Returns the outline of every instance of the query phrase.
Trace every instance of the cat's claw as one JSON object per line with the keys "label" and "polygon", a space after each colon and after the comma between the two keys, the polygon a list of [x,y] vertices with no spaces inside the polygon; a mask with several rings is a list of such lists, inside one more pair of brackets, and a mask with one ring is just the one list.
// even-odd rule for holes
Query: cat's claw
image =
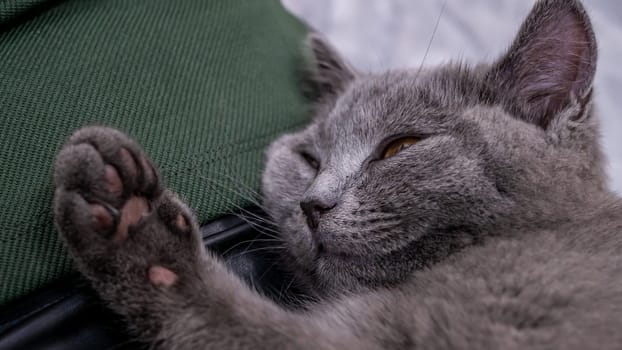
{"label": "cat's claw", "polygon": [[172,272],[188,262],[193,262],[201,251],[200,243],[192,216],[187,207],[170,192],[164,189],[155,168],[140,147],[131,139],[119,131],[103,127],[87,127],[78,131],[70,138],[57,157],[55,172],[55,213],[57,225],[71,252],[83,273],[94,281],[96,285],[148,281],[155,286],[172,286],[178,279],[180,274]]}

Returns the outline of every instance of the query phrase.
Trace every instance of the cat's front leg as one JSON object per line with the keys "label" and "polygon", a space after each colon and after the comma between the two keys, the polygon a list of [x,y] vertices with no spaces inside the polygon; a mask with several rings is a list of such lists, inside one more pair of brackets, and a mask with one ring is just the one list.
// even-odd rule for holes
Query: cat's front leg
{"label": "cat's front leg", "polygon": [[58,155],[55,167],[55,219],[58,228],[80,270],[90,281],[98,293],[114,309],[127,318],[133,328],[146,339],[154,339],[161,330],[165,320],[170,317],[169,310],[180,309],[179,300],[191,297],[207,258],[190,211],[173,193],[163,188],[157,171],[140,147],[131,139],[117,130],[101,127],[86,127],[74,133]]}
{"label": "cat's front leg", "polygon": [[89,127],[77,131],[69,140],[57,157],[55,172],[55,212],[56,224],[79,268],[110,307],[127,319],[129,325],[140,338],[162,348],[188,349],[203,348],[267,349],[282,348],[339,348],[340,337],[327,334],[322,322],[317,323],[301,314],[291,314],[250,289],[227,269],[219,259],[206,252],[199,237],[198,229],[189,209],[170,192],[164,189],[155,168],[140,147],[126,135],[114,129],[99,127]]}

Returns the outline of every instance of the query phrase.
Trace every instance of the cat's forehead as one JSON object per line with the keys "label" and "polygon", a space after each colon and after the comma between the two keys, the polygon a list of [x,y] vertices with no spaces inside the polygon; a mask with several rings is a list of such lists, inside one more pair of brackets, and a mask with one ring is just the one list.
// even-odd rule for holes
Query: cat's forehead
{"label": "cat's forehead", "polygon": [[342,143],[352,139],[362,142],[376,143],[387,137],[402,134],[432,133],[446,126],[449,116],[455,115],[460,110],[478,103],[479,96],[478,91],[481,78],[471,70],[463,66],[457,65],[428,70],[404,72],[392,72],[364,77],[355,81],[337,101],[334,107],[322,121],[320,127],[320,137],[333,144]]}

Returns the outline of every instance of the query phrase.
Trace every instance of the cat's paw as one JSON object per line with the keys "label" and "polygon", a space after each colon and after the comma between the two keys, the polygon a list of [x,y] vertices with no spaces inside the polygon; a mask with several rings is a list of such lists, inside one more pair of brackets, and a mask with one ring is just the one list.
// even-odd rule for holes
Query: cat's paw
{"label": "cat's paw", "polygon": [[182,272],[194,269],[202,250],[196,224],[188,208],[170,192],[164,189],[156,169],[138,144],[118,130],[102,127],[88,127],[79,130],[70,138],[57,157],[55,168],[55,217],[57,226],[82,272],[98,286],[105,288],[131,288],[145,284],[156,286],[171,286],[177,282]]}

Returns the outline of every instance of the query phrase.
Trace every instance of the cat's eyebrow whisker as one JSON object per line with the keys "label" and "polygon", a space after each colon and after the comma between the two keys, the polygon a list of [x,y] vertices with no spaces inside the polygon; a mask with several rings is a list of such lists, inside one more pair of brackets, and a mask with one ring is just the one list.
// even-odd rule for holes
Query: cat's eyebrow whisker
{"label": "cat's eyebrow whisker", "polygon": [[421,72],[427,58],[439,26],[441,18],[445,11],[447,3],[447,0],[445,0],[441,8],[440,12],[438,16],[431,36],[429,41],[428,42],[426,50],[422,59],[422,61],[415,75],[415,80],[417,79]]}

